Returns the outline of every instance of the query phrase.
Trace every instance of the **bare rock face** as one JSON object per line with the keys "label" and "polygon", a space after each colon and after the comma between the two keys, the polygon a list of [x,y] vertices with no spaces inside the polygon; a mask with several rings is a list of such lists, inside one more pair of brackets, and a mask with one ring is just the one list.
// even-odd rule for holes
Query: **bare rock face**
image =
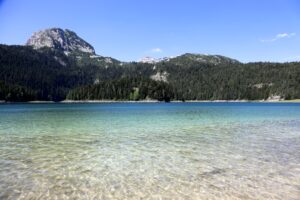
{"label": "bare rock face", "polygon": [[170,57],[158,58],[153,58],[148,56],[146,57],[145,57],[139,60],[138,62],[145,63],[153,64],[158,63],[164,61],[168,61],[173,57],[168,58]]}
{"label": "bare rock face", "polygon": [[33,34],[28,40],[26,44],[27,45],[32,46],[36,49],[47,47],[55,49],[64,51],[65,54],[68,54],[72,52],[81,52],[95,55],[95,51],[93,47],[88,43],[81,38],[74,32],[67,29],[65,30],[58,28],[50,28],[52,29],[47,29],[37,32],[33,33]]}
{"label": "bare rock face", "polygon": [[164,82],[168,83],[167,76],[168,78],[169,72],[168,74],[165,70],[164,72],[160,73],[162,72],[157,72],[157,73],[149,77],[152,79],[152,80]]}

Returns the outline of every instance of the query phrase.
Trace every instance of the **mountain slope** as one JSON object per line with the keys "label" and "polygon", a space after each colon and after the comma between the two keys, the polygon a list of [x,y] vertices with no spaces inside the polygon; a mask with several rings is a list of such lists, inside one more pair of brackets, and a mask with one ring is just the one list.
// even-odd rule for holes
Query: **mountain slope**
{"label": "mountain slope", "polygon": [[172,58],[166,58],[149,62],[121,62],[113,58],[96,55],[93,47],[79,37],[73,31],[58,29],[48,29],[30,39],[27,46],[14,46],[0,45],[0,100],[13,101],[44,100],[50,100],[59,101],[68,98],[77,100],[107,98],[117,100],[133,100],[155,98],[162,100],[261,100],[275,97],[289,99],[300,98],[300,63],[252,63],[244,64],[230,58],[218,55],[186,54]]}
{"label": "mountain slope", "polygon": [[32,46],[36,49],[39,49],[45,47],[54,48],[52,49],[60,50],[66,53],[67,54],[73,52],[81,52],[91,54],[95,54],[95,51],[93,47],[88,43],[81,38],[74,32],[67,29],[63,30],[59,28],[50,28],[52,29],[41,30],[43,31],[36,32],[30,37],[26,43],[26,45],[31,46]]}
{"label": "mountain slope", "polygon": [[216,55],[211,55],[197,54],[187,53],[180,56],[175,57],[170,59],[169,61],[173,63],[180,63],[184,62],[185,64],[188,63],[198,63],[207,64],[218,65],[225,64],[229,65],[232,64],[236,64],[240,63],[240,62],[234,59],[229,58],[224,56]]}

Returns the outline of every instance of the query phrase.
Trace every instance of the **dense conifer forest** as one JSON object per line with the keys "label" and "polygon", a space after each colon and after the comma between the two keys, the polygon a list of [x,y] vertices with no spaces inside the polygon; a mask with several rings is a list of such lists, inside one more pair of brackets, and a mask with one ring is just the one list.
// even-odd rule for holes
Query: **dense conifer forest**
{"label": "dense conifer forest", "polygon": [[14,46],[0,45],[0,100],[9,101],[25,101],[40,100],[59,101],[67,99],[72,100],[141,100],[150,99],[162,101],[179,100],[260,100],[267,99],[273,96],[279,96],[283,99],[300,99],[300,62],[286,63],[271,63],[261,62],[244,64],[232,59],[220,56],[205,56],[198,54],[187,54],[155,63],[129,62],[123,62],[110,58],[98,56],[94,57],[80,52],[67,55],[60,51],[47,48],[36,50],[28,46]]}

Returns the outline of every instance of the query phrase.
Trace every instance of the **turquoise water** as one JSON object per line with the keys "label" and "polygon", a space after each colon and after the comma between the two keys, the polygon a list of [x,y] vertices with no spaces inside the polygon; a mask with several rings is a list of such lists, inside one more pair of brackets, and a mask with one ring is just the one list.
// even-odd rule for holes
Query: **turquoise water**
{"label": "turquoise water", "polygon": [[113,103],[111,104],[0,104],[0,199],[296,199],[300,199],[300,104],[252,103],[173,103],[169,104],[149,103],[145,104]]}

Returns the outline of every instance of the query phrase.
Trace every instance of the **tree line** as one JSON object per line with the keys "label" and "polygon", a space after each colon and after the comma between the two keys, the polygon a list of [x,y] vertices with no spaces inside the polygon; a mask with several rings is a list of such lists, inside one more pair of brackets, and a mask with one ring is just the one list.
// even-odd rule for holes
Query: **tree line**
{"label": "tree line", "polygon": [[[155,99],[163,101],[176,100],[238,100],[242,99],[249,100],[257,100],[266,99],[272,96],[277,95],[285,99],[300,99],[300,62],[284,63],[275,63],[261,62],[244,64],[226,59],[220,60],[214,57],[206,57],[206,62],[200,62],[202,58],[195,55],[183,55],[171,60],[153,64],[133,62],[123,63],[114,59],[110,62],[106,62],[104,57],[93,59],[87,55],[79,54],[75,56],[67,56],[62,52],[46,48],[38,51],[30,47],[0,45],[0,100],[13,101],[22,101],[43,100],[60,101],[65,99],[82,100],[88,99],[93,100],[101,99],[120,100],[132,100]],[[158,73],[166,75],[166,82],[151,80],[151,76]]]}

